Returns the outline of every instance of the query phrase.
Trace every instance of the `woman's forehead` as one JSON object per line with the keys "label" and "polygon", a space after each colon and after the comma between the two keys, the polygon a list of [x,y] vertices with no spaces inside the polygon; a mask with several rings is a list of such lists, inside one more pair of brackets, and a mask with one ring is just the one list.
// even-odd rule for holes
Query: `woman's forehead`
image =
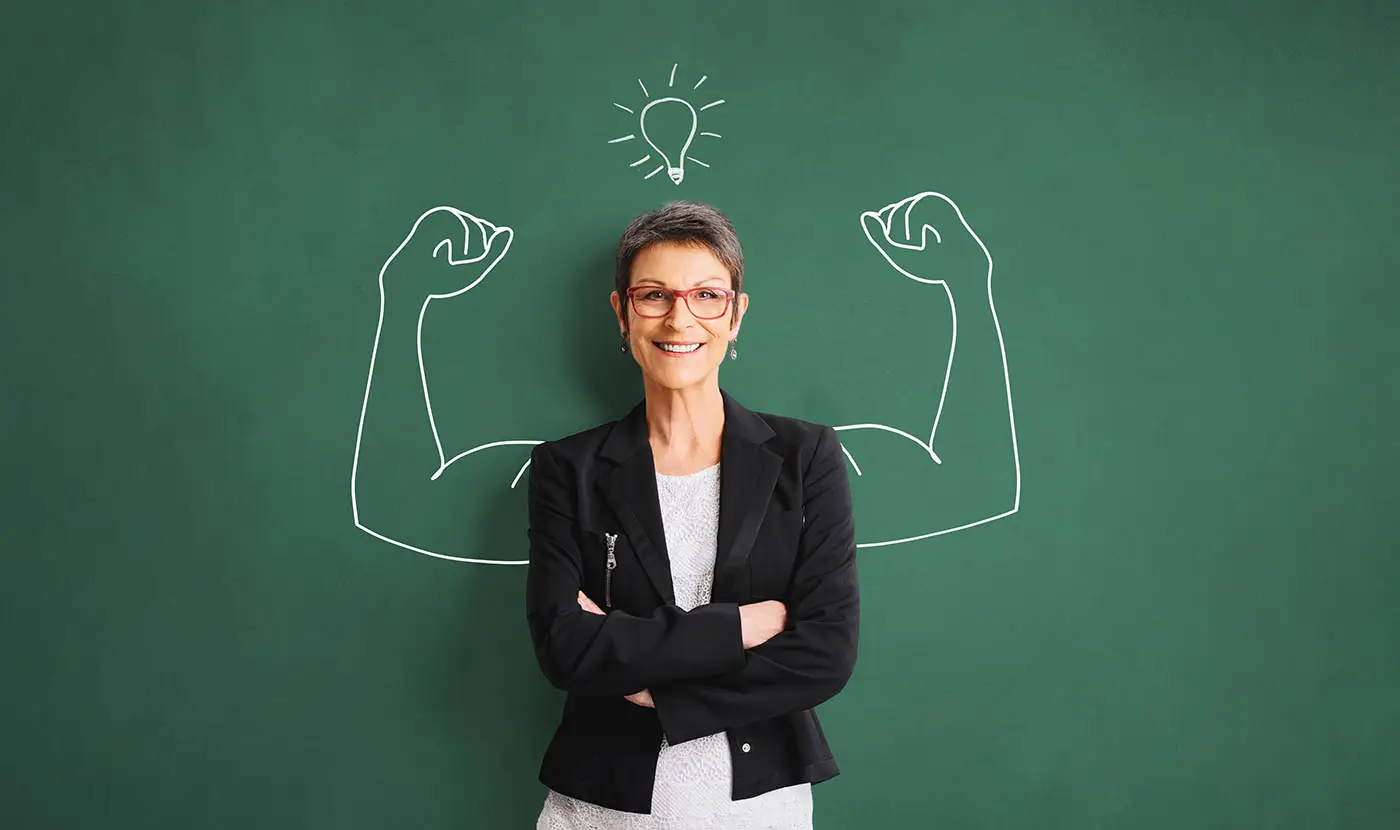
{"label": "woman's forehead", "polygon": [[727,285],[729,281],[729,273],[723,263],[705,245],[664,242],[647,246],[634,259],[631,271],[631,285],[646,283],[680,288],[716,282]]}

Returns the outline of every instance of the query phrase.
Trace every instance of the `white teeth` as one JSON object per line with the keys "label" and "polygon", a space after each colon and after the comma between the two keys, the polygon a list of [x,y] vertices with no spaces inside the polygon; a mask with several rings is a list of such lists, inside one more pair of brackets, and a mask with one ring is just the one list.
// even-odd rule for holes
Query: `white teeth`
{"label": "white teeth", "polygon": [[697,350],[701,344],[694,344],[686,346],[678,346],[661,343],[656,344],[662,349],[669,352],[678,353],[688,353]]}

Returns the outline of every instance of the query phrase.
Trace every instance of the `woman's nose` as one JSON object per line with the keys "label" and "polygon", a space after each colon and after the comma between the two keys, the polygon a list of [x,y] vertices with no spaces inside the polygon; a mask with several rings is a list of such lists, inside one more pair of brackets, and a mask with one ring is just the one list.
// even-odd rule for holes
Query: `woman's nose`
{"label": "woman's nose", "polygon": [[688,319],[694,320],[684,298],[680,297],[675,297],[671,310],[667,313],[667,320],[673,328],[683,328]]}

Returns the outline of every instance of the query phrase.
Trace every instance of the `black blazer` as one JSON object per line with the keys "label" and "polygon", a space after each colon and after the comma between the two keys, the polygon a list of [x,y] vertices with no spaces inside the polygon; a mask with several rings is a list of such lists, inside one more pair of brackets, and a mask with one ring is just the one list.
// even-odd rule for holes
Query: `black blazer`
{"label": "black blazer", "polygon": [[[648,814],[662,735],[675,744],[727,730],[733,769],[732,800],[799,783],[824,781],[840,772],[812,708],[836,695],[852,675],[857,653],[859,603],[852,504],[845,462],[835,430],[828,426],[749,411],[724,392],[718,543],[711,602],[686,612],[675,604],[643,401],[622,419],[533,448],[529,480],[529,559],[526,593],[527,620],[540,667],[551,684],[568,692],[561,721],[542,759],[540,781],[560,793],[618,810]],[[742,648],[739,604],[778,599],[788,607],[787,629],[755,649]],[[582,611],[575,597],[580,588],[607,613],[601,616]],[[655,709],[632,704],[623,697],[645,688],[651,691]],[[609,534],[614,555],[609,569]]]}

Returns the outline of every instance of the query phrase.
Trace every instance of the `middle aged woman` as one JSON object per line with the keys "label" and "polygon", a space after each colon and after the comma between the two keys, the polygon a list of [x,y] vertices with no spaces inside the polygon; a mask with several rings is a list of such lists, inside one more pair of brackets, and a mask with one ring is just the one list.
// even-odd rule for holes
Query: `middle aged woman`
{"label": "middle aged woman", "polygon": [[839,773],[813,708],[842,690],[856,663],[859,604],[852,505],[844,458],[835,430],[828,426],[747,410],[719,387],[718,370],[734,348],[749,298],[743,291],[743,253],[733,226],[719,211],[705,205],[677,201],[635,219],[619,240],[612,302],[624,343],[642,372],[645,399],[619,420],[535,447],[531,455],[526,615],[538,661],[549,682],[568,693],[560,723],[545,753],[539,779],[550,788],[537,822],[538,830],[625,828],[812,828],[812,785]]}

